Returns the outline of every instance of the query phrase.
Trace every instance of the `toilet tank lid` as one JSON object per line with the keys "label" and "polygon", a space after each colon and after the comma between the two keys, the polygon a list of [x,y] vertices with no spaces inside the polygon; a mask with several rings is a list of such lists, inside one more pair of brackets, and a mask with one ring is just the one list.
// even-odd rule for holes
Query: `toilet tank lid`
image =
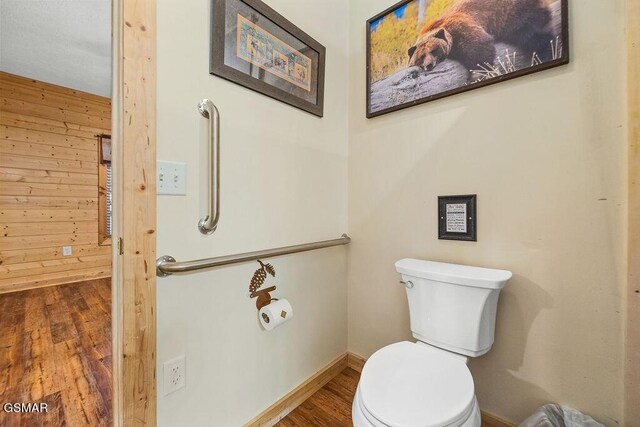
{"label": "toilet tank lid", "polygon": [[501,289],[512,276],[510,271],[469,266],[421,260],[407,258],[400,260],[395,263],[396,269],[399,273],[420,278],[442,282],[468,286],[495,289]]}

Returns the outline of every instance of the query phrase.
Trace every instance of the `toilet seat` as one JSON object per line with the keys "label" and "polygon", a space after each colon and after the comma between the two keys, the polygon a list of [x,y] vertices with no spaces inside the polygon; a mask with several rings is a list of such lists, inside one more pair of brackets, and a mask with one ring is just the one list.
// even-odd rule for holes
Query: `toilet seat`
{"label": "toilet seat", "polygon": [[455,427],[463,425],[471,415],[476,405],[473,379],[464,361],[444,351],[428,346],[405,342],[400,342],[385,347],[373,354],[366,363],[363,369],[357,393],[357,399],[362,413],[371,425],[389,427]]}

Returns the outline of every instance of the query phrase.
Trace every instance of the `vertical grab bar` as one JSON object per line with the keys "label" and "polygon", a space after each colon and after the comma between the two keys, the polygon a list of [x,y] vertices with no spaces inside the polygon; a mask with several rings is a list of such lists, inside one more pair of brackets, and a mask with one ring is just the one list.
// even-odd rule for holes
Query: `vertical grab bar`
{"label": "vertical grab bar", "polygon": [[198,224],[198,228],[202,234],[209,235],[213,233],[217,227],[220,215],[220,199],[219,195],[220,189],[220,144],[219,140],[220,134],[220,118],[218,110],[211,100],[205,99],[198,105],[198,109],[202,116],[209,119],[209,137],[210,143],[208,148],[209,160],[208,180],[209,184],[208,214],[201,218]]}

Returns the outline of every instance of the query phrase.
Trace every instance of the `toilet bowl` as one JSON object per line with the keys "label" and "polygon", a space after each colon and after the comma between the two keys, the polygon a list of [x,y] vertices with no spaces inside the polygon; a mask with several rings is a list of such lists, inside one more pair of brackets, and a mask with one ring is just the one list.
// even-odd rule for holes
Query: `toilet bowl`
{"label": "toilet bowl", "polygon": [[418,342],[400,342],[389,345],[375,352],[364,365],[352,407],[353,427],[481,427],[480,411],[475,394],[473,378],[467,366],[467,357],[477,357],[489,352],[493,344],[497,304],[500,291],[511,277],[511,272],[506,271],[410,259],[396,262],[396,269],[402,276],[401,282],[406,288],[412,333]]}
{"label": "toilet bowl", "polygon": [[475,396],[473,379],[466,365],[464,358],[421,343],[399,342],[383,348],[372,355],[363,369],[354,400],[352,410],[354,427],[480,427],[480,412]]}

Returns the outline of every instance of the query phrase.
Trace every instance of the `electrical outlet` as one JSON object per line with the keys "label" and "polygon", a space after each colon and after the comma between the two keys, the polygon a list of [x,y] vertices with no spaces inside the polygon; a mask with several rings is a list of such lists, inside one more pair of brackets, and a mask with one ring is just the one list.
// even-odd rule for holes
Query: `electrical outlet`
{"label": "electrical outlet", "polygon": [[72,254],[72,247],[70,246],[64,246],[62,252],[64,257],[65,256],[71,256]]}
{"label": "electrical outlet", "polygon": [[165,396],[178,390],[185,387],[186,382],[185,356],[181,356],[163,363],[164,393]]}
{"label": "electrical outlet", "polygon": [[187,167],[186,163],[180,162],[157,161],[157,195],[186,195],[186,179]]}

